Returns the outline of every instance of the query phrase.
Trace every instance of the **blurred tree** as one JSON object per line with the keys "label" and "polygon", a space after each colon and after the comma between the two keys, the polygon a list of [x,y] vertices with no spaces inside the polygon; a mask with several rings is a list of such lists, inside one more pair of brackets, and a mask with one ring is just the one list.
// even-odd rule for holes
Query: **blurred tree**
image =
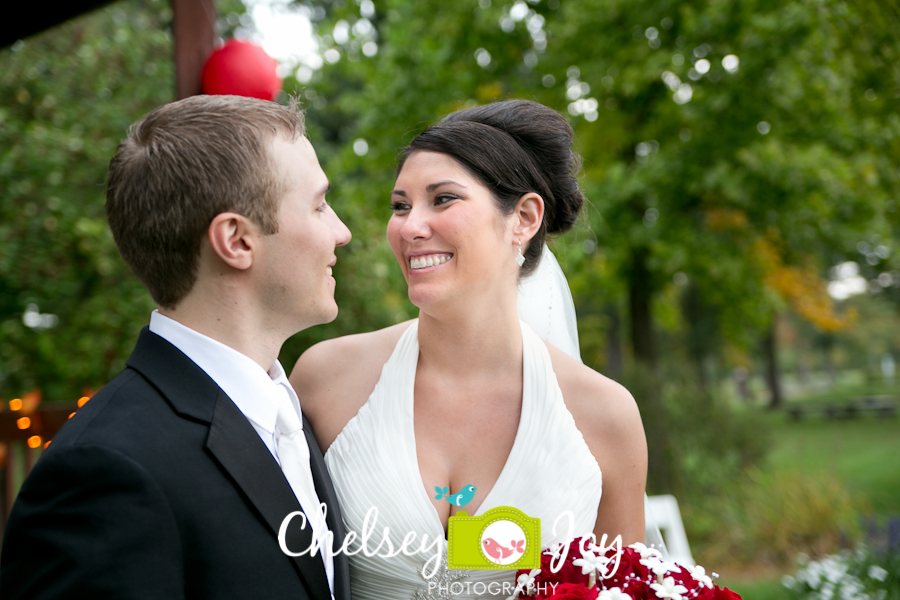
{"label": "blurred tree", "polygon": [[[87,388],[97,389],[122,369],[138,334],[154,305],[147,292],[122,263],[107,227],[104,211],[104,186],[108,162],[131,123],[154,107],[174,99],[174,73],[170,3],[165,0],[125,0],[0,50],[0,175],[0,269],[0,398],[8,399],[40,387],[46,400],[75,399]],[[220,1],[222,12],[245,10],[239,0]]]}
{"label": "blurred tree", "polygon": [[[660,329],[676,337],[702,374],[707,357],[719,352],[721,338],[732,346],[751,347],[768,331],[776,313],[790,309],[824,330],[844,322],[823,292],[827,267],[862,253],[863,275],[900,299],[900,275],[892,243],[900,233],[897,100],[900,95],[896,1],[766,0],[669,1],[583,0],[440,2],[433,0],[300,0],[317,27],[324,68],[286,79],[286,90],[306,99],[310,136],[334,185],[331,199],[354,233],[354,242],[338,253],[338,321],[299,334],[285,345],[281,359],[289,367],[306,346],[324,338],[378,328],[416,315],[383,234],[397,150],[422,128],[460,107],[507,97],[532,98],[569,115],[584,162],[583,185],[591,202],[582,223],[557,249],[577,300],[585,361],[631,381],[647,427],[651,453],[651,492],[675,486],[660,363],[673,360],[672,344],[660,346]],[[153,302],[119,261],[102,217],[105,165],[128,125],[147,110],[173,97],[169,7],[163,0],[128,0],[0,52],[0,235],[0,397],[42,386],[46,398],[66,398],[107,381],[121,366]],[[219,5],[224,27],[252,27],[232,2]],[[619,331],[628,331],[629,349],[619,347]]]}
{"label": "blurred tree", "polygon": [[[585,223],[562,253],[582,317],[611,331],[618,320],[619,297],[626,297],[630,346],[644,382],[658,370],[657,323],[674,286],[688,285],[706,319],[687,322],[746,346],[768,330],[777,311],[789,306],[826,329],[842,322],[824,292],[826,268],[848,254],[890,208],[900,182],[896,169],[898,122],[893,101],[900,90],[890,18],[874,26],[869,18],[883,10],[873,1],[850,5],[837,0],[773,2],[767,0],[703,2],[592,0],[469,4],[426,1],[347,2],[301,1],[317,19],[326,65],[306,87],[314,135],[333,146],[321,152],[340,199],[365,219],[361,231],[381,233],[387,214],[373,227],[375,195],[386,208],[395,151],[421,128],[456,108],[511,96],[532,98],[570,114],[584,162],[584,186],[591,201]],[[366,305],[364,321],[372,328],[391,322],[387,304],[397,307],[394,317],[413,316],[412,307],[394,296],[403,286],[383,242],[350,249],[353,274],[389,272],[376,289],[392,301]],[[636,392],[651,442],[651,489],[672,488],[660,380]],[[591,354],[616,356],[615,346],[600,336],[582,333]],[[342,287],[352,297],[361,296],[358,276]],[[716,345],[692,348],[699,363]]]}
{"label": "blurred tree", "polygon": [[[122,2],[13,45],[0,53],[0,220],[0,384],[0,398],[18,395],[36,387],[43,389],[45,399],[74,399],[86,387],[99,387],[122,368],[138,332],[154,306],[145,290],[122,263],[107,227],[104,212],[104,184],[107,164],[132,120],[173,96],[172,46],[166,31],[172,15],[165,0]],[[56,316],[41,319],[34,313]]]}

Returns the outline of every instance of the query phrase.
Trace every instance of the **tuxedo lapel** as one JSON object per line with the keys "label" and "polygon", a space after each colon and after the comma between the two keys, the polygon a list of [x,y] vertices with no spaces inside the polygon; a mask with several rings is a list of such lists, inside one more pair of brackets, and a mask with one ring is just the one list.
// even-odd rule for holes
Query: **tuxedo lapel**
{"label": "tuxedo lapel", "polygon": [[[221,392],[216,405],[206,446],[261,515],[276,537],[283,521],[290,513],[302,510],[281,470],[246,418],[227,396]],[[330,598],[330,591],[321,556],[306,554],[291,558],[308,587],[311,598]],[[311,526],[301,528],[302,519],[291,522],[285,544],[293,553],[309,549],[313,540]]]}
{"label": "tuxedo lapel", "polygon": [[[277,536],[283,519],[291,513],[302,509],[277,463],[248,420],[231,400],[204,371],[168,341],[144,328],[127,365],[138,372],[160,391],[178,414],[193,420],[208,423],[210,428],[206,444],[208,450],[263,519],[273,535],[273,543],[277,543]],[[308,554],[296,557],[284,556],[293,563],[311,599],[329,599],[331,595],[321,557]],[[294,519],[286,538],[287,547],[294,552],[306,550],[313,543],[311,526],[301,529],[302,519]],[[321,452],[310,452],[321,460]],[[314,477],[317,488],[320,481]],[[332,507],[329,502],[329,519]]]}
{"label": "tuxedo lapel", "polygon": [[[326,467],[322,453],[307,418],[303,415],[303,427],[310,451],[310,466],[316,491],[320,501],[325,503],[327,507],[326,522],[334,537],[334,550],[341,549],[345,536],[345,532],[336,493]],[[339,600],[350,599],[350,592],[349,573],[346,554],[340,552],[334,556],[334,599]]]}

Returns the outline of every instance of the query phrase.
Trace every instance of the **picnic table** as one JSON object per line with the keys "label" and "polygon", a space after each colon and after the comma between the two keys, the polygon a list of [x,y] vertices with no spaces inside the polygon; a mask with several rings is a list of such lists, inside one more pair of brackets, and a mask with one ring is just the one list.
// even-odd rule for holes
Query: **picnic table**
{"label": "picnic table", "polygon": [[854,418],[863,414],[868,413],[880,417],[893,417],[897,415],[898,409],[898,402],[894,396],[886,395],[878,395],[834,401],[825,403],[796,406],[789,406],[785,409],[792,420],[797,421],[806,416],[823,416],[828,419],[845,419]]}

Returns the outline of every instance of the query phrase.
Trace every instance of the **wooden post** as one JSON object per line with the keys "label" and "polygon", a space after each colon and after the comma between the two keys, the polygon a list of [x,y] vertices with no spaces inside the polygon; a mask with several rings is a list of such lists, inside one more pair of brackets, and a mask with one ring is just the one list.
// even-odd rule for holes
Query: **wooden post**
{"label": "wooden post", "polygon": [[17,465],[17,458],[14,448],[14,443],[10,442],[7,445],[6,463],[4,489],[5,514],[4,517],[4,524],[10,512],[16,495]]}
{"label": "wooden post", "polygon": [[174,45],[176,72],[176,89],[178,100],[202,93],[201,84],[201,76],[204,63],[214,46],[216,37],[216,12],[214,0],[172,0]]}

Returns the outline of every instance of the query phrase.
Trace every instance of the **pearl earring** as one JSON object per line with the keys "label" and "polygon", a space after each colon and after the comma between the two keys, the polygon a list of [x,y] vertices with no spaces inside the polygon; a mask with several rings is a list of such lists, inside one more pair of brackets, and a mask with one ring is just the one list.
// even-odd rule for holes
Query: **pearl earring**
{"label": "pearl earring", "polygon": [[517,251],[516,262],[519,267],[522,267],[525,262],[525,257],[522,252],[521,241],[517,242]]}

